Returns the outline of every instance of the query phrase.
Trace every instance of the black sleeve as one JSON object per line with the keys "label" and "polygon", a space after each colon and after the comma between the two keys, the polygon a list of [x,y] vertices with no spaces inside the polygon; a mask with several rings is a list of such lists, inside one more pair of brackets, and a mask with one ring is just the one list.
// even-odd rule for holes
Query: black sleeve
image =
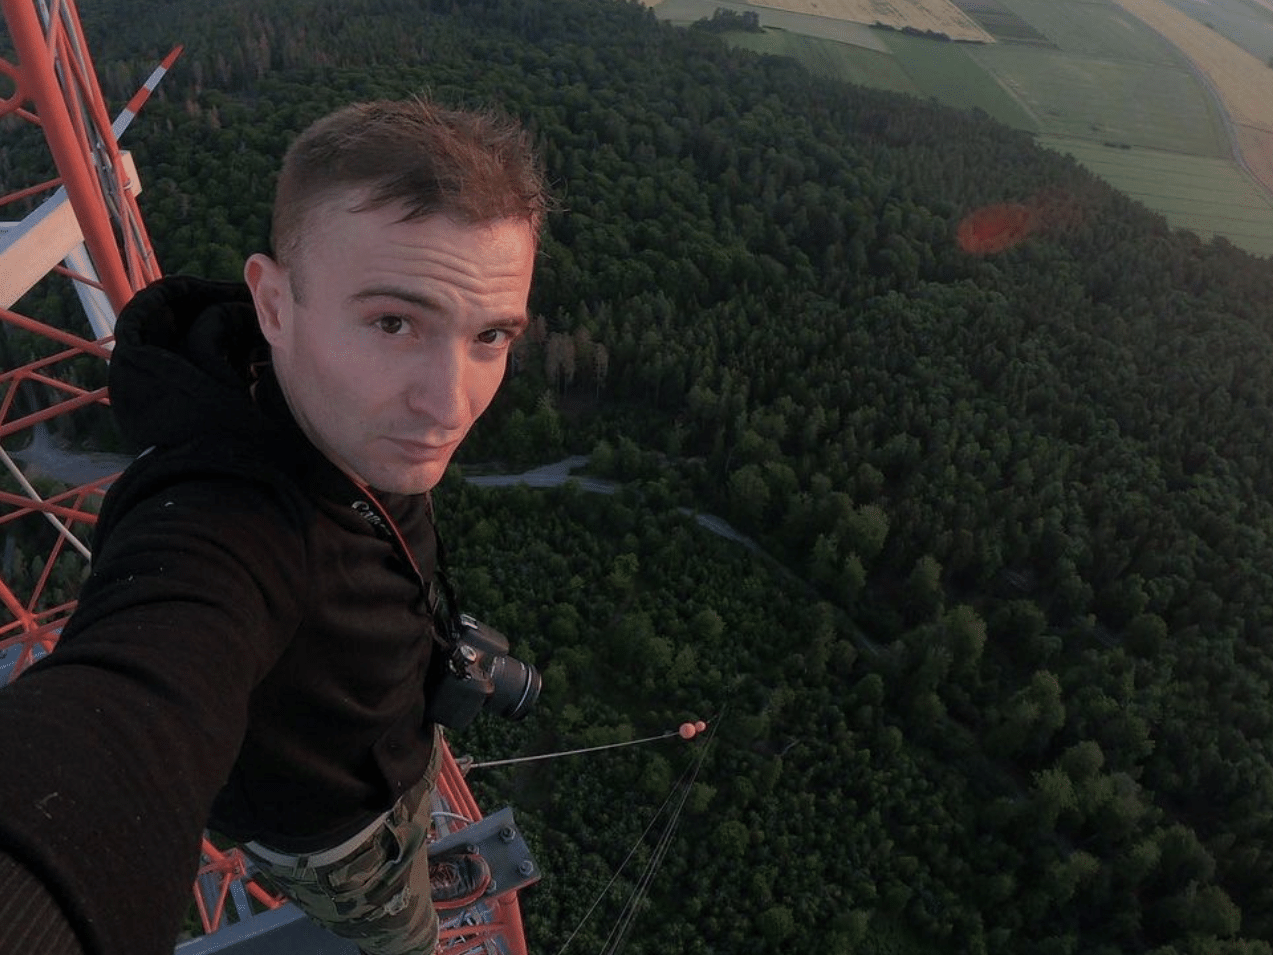
{"label": "black sleeve", "polygon": [[41,955],[84,955],[85,949],[81,947],[64,914],[44,885],[14,859],[0,851],[0,953],[17,955],[37,952]]}
{"label": "black sleeve", "polygon": [[191,895],[201,834],[213,800],[228,774],[245,734],[249,695],[290,641],[305,603],[305,536],[295,510],[280,504],[276,493],[247,481],[210,479],[160,492],[127,508],[101,546],[75,612],[54,652],[0,693],[0,852],[7,852],[45,885],[91,955],[170,955]]}

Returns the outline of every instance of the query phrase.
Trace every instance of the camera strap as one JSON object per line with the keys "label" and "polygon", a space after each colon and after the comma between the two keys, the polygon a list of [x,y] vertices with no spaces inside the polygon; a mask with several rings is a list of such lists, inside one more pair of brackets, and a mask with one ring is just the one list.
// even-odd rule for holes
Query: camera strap
{"label": "camera strap", "polygon": [[282,440],[270,445],[268,455],[281,469],[315,494],[348,507],[364,521],[378,537],[392,545],[398,556],[410,569],[420,587],[425,604],[434,622],[435,639],[449,650],[451,646],[447,636],[455,630],[450,624],[459,615],[454,593],[444,571],[445,551],[436,525],[432,494],[426,491],[423,505],[435,546],[432,573],[426,578],[419,560],[385,506],[369,488],[356,481],[318,450],[295,422],[268,358],[252,363],[250,370],[252,399],[266,416],[283,426]]}
{"label": "camera strap", "polygon": [[445,635],[454,632],[451,623],[457,613],[455,596],[444,569],[445,559],[444,546],[436,525],[431,493],[426,491],[424,504],[425,512],[435,542],[435,555],[432,575],[426,579],[419,562],[395,521],[369,487],[362,486],[340,471],[345,491],[337,499],[345,503],[366,522],[380,538],[392,544],[398,555],[411,569],[425,596],[426,605],[435,623],[434,631],[440,642],[449,647]]}

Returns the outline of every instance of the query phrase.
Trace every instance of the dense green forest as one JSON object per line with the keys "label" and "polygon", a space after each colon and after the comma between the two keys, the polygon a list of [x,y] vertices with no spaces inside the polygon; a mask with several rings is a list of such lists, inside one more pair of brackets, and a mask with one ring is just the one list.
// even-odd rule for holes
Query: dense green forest
{"label": "dense green forest", "polygon": [[[1065,159],[985,117],[810,77],[791,62],[730,51],[710,32],[669,28],[638,4],[593,0],[228,0],[102,0],[81,10],[108,97],[120,104],[175,42],[187,52],[126,139],[146,182],[141,205],[166,270],[235,278],[245,253],[265,246],[273,171],[290,136],[328,108],[353,99],[427,92],[453,104],[500,104],[533,128],[562,204],[543,242],[532,306],[537,318],[503,394],[466,449],[468,466],[519,467],[571,452],[591,454],[593,471],[624,482],[620,495],[472,488],[451,475],[438,498],[465,605],[503,630],[546,677],[539,709],[523,725],[487,720],[453,744],[488,759],[644,736],[693,717],[715,721],[711,744],[670,744],[471,777],[486,805],[512,800],[548,875],[523,897],[531,950],[554,952],[571,933],[701,745],[711,745],[676,836],[629,937],[629,951],[1231,955],[1273,954],[1273,466],[1263,444],[1273,432],[1273,265],[1179,232]],[[954,240],[963,215],[994,201],[1057,210],[1049,225],[1000,255],[970,256]],[[19,139],[0,153],[0,186],[38,181],[40,153]],[[721,514],[760,545],[757,552],[702,531],[685,511]],[[572,945],[598,949],[621,902],[609,899]],[[34,312],[62,306],[56,290],[27,302]]]}

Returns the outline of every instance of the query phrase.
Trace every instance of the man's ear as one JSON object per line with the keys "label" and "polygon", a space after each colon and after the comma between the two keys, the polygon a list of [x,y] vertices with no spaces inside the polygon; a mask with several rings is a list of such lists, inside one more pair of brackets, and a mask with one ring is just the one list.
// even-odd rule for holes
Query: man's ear
{"label": "man's ear", "polygon": [[255,253],[248,258],[244,267],[244,278],[251,292],[262,332],[271,345],[279,344],[290,317],[291,293],[288,274],[274,259],[262,253]]}

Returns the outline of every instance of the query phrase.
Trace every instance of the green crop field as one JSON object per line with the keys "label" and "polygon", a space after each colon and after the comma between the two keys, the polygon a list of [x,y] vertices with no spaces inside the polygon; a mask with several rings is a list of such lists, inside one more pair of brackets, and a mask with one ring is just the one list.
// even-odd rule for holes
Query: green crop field
{"label": "green crop field", "polygon": [[1186,61],[1173,47],[1134,17],[1113,4],[1096,4],[1079,0],[999,0],[1007,7],[1052,41],[1062,52],[1118,61],[1184,67]]}
{"label": "green crop field", "polygon": [[1221,117],[1200,82],[1186,70],[1139,63],[1116,62],[1037,49],[999,44],[969,49],[969,54],[1015,94],[1036,117],[1043,132],[1054,135],[1088,139],[1211,157],[1229,157],[1230,151]]}
{"label": "green crop field", "polygon": [[885,33],[885,41],[910,79],[923,94],[960,108],[979,108],[1006,125],[1032,131],[1040,128],[1034,117],[1011,95],[973,57],[973,51],[993,48],[963,44],[943,43],[896,33]]}
{"label": "green crop field", "polygon": [[898,62],[890,53],[783,30],[766,29],[763,34],[735,33],[725,37],[730,44],[764,54],[794,57],[813,73],[874,88],[921,95],[921,91],[911,80]]}
{"label": "green crop field", "polygon": [[1109,148],[1090,141],[1041,136],[1038,144],[1071,155],[1097,175],[1165,217],[1172,227],[1189,229],[1205,237],[1220,235],[1239,247],[1259,255],[1273,256],[1273,201],[1230,161],[1149,150]]}

